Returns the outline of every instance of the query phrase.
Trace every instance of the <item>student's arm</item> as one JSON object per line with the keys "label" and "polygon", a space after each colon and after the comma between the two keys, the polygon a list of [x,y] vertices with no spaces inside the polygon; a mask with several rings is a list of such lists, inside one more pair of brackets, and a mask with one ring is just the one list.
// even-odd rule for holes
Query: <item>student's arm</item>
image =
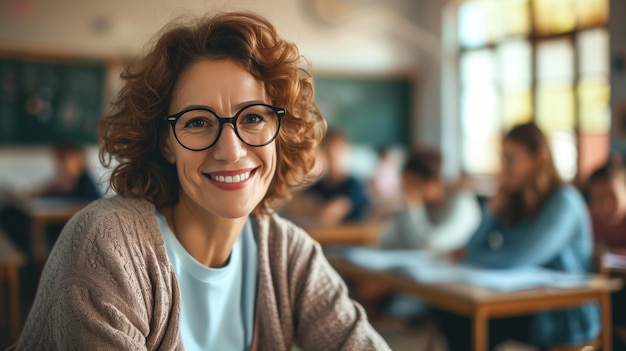
{"label": "student's arm", "polygon": [[390,349],[382,338],[373,328],[368,321],[364,309],[358,304],[349,298],[347,288],[340,276],[335,272],[326,259],[319,245],[299,229],[290,237],[294,240],[291,245],[289,268],[292,273],[294,314],[295,338],[296,344],[304,350],[384,350]]}
{"label": "student's arm", "polygon": [[513,226],[501,229],[504,239],[498,249],[492,250],[487,243],[489,233],[481,233],[486,236],[476,239],[468,253],[467,262],[484,266],[498,268],[507,268],[525,266],[534,266],[544,264],[552,259],[560,252],[575,233],[577,226],[582,225],[579,217],[587,215],[582,209],[584,206],[580,197],[573,189],[562,188],[556,190],[545,206],[532,221],[522,227],[518,226]]}
{"label": "student's arm", "polygon": [[415,215],[415,210],[410,208],[403,208],[395,217],[391,219],[384,225],[380,235],[379,236],[378,245],[382,248],[421,248],[423,245],[423,241],[420,235],[421,231],[418,230],[414,219]]}
{"label": "student's arm", "polygon": [[440,222],[436,223],[431,222],[424,209],[421,212],[421,223],[417,223],[417,230],[423,232],[424,248],[432,250],[436,252],[444,253],[452,251],[466,245],[470,237],[477,228],[481,220],[481,211],[477,202],[473,197],[472,193],[456,195],[446,216]]}
{"label": "student's arm", "polygon": [[348,197],[342,196],[337,196],[330,199],[325,203],[320,205],[320,207],[314,212],[314,217],[318,219],[325,225],[334,225],[339,223],[343,221],[348,215],[352,211],[353,205],[351,201]]}

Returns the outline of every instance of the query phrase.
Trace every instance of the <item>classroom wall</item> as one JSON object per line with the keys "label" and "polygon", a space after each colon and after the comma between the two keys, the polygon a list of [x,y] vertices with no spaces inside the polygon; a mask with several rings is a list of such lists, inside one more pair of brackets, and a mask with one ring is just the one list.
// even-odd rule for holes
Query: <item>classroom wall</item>
{"label": "classroom wall", "polygon": [[[181,0],[174,2],[167,0],[118,0],[77,2],[70,0],[24,0],[0,2],[0,50],[53,53],[64,55],[112,59],[140,55],[150,37],[170,19],[179,16],[225,10],[245,9],[255,11],[269,18],[285,38],[297,43],[301,51],[312,63],[313,71],[319,73],[358,76],[411,76],[417,78],[411,122],[413,134],[412,143],[425,142],[437,145],[444,143],[441,137],[441,107],[439,50],[442,0],[394,0],[382,2],[339,2],[332,0],[212,0]],[[12,146],[0,146],[0,186],[15,188],[44,178],[52,172],[46,148],[19,148]],[[374,7],[350,9],[351,4],[369,4]],[[92,152],[91,163],[97,165],[97,159]]]}
{"label": "classroom wall", "polygon": [[609,29],[611,33],[616,33],[617,35],[610,35],[611,69],[611,108],[613,116],[611,143],[611,148],[615,151],[621,152],[622,155],[626,156],[626,34],[626,21],[623,20],[626,15],[626,2],[622,1],[610,1],[610,16]]}

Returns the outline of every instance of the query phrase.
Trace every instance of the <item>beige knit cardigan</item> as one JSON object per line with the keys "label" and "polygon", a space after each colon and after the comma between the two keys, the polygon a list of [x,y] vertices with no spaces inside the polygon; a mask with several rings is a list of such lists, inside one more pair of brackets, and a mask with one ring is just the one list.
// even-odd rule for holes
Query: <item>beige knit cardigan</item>
{"label": "beige knit cardigan", "polygon": [[[168,258],[155,215],[155,208],[149,201],[116,197],[95,201],[73,217],[66,226],[51,253],[44,269],[35,300],[19,340],[10,350],[183,350],[179,329],[180,295],[177,279]],[[290,351],[294,344],[305,350],[388,350],[386,343],[371,327],[362,308],[348,297],[346,286],[324,257],[319,245],[301,229],[275,215],[252,218],[259,250],[258,281],[252,350]]]}

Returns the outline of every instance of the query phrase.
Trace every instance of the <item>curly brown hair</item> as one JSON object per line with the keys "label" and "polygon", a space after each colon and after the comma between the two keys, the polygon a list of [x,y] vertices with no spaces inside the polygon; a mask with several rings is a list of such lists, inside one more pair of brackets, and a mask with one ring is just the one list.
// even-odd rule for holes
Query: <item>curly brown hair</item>
{"label": "curly brown hair", "polygon": [[112,160],[116,161],[110,177],[110,187],[122,196],[145,198],[159,207],[176,203],[179,195],[179,182],[175,166],[166,161],[161,151],[169,127],[165,120],[175,84],[180,74],[191,64],[202,59],[218,60],[227,59],[237,62],[263,84],[272,104],[285,108],[287,112],[281,122],[281,129],[276,141],[277,162],[276,171],[267,193],[255,211],[263,214],[290,196],[290,188],[302,185],[310,181],[308,176],[315,161],[315,152],[326,130],[326,124],[314,102],[314,89],[309,67],[295,45],[280,38],[274,26],[266,19],[254,14],[242,12],[232,12],[194,19],[188,22],[174,21],[163,29],[147,54],[137,65],[130,65],[120,77],[126,82],[114,104],[114,111],[102,119],[99,129],[99,136],[101,140],[100,161],[106,167],[111,167]]}

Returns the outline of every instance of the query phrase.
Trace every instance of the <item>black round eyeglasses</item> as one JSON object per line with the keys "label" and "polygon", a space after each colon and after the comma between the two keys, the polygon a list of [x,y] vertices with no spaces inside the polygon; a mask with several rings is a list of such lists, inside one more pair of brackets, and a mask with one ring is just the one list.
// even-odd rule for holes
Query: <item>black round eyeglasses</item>
{"label": "black round eyeglasses", "polygon": [[172,115],[167,116],[167,120],[171,126],[175,137],[179,144],[190,151],[202,151],[211,147],[219,140],[224,124],[232,124],[236,134],[241,141],[250,146],[257,147],[265,146],[273,141],[278,134],[282,118],[286,113],[285,109],[262,103],[254,103],[241,108],[233,117],[221,117],[208,107],[200,106],[192,106]]}

